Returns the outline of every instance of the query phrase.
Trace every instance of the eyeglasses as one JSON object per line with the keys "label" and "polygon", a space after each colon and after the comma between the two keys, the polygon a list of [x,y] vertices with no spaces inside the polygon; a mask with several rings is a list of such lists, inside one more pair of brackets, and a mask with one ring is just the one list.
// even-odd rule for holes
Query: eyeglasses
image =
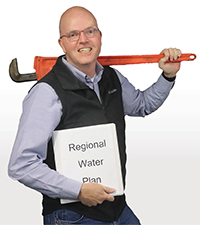
{"label": "eyeglasses", "polygon": [[97,35],[97,34],[99,30],[98,28],[94,26],[95,27],[90,27],[80,31],[79,30],[75,30],[70,32],[65,35],[61,36],[60,39],[64,38],[62,37],[68,37],[66,38],[70,41],[75,41],[79,40],[81,32],[83,32],[86,37],[91,38]]}

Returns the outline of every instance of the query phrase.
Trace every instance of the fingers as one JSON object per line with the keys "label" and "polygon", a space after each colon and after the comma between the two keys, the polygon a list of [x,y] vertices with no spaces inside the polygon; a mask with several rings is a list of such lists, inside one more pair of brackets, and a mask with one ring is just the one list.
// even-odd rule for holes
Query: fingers
{"label": "fingers", "polygon": [[179,59],[177,58],[180,57],[182,53],[180,49],[174,48],[168,48],[170,49],[165,49],[160,53],[165,55],[165,57],[161,60],[164,62],[169,61],[167,60],[171,61]]}
{"label": "fingers", "polygon": [[105,194],[105,200],[113,202],[114,200],[114,196],[110,195],[111,194],[115,192],[115,189],[113,188],[108,187],[104,186],[102,186],[104,190]]}
{"label": "fingers", "polygon": [[102,204],[105,200],[110,201],[114,201],[114,197],[115,196],[109,195],[115,191],[115,189],[113,188],[108,187],[95,183],[84,183],[81,188],[79,195],[79,200],[85,205],[90,206],[88,207],[95,206],[98,204]]}
{"label": "fingers", "polygon": [[98,204],[102,204],[103,202],[107,200],[108,201],[113,202],[115,198],[113,198],[115,197],[111,195],[108,193],[112,193],[116,190],[114,189],[113,188],[111,192],[111,188],[110,188],[103,186],[102,185],[103,191],[98,197],[97,195],[96,202],[97,204],[94,205],[96,206]]}
{"label": "fingers", "polygon": [[177,72],[180,70],[180,62],[166,63],[168,60],[172,62],[173,61],[178,59],[178,57],[180,57],[182,53],[180,49],[174,48],[168,48],[170,49],[165,49],[160,53],[165,55],[164,56],[164,57],[160,59],[159,64],[160,69],[162,69],[164,73],[165,76],[171,78],[171,77],[175,77]]}
{"label": "fingers", "polygon": [[102,185],[103,188],[106,193],[110,194],[114,192],[115,190],[116,189],[105,186]]}

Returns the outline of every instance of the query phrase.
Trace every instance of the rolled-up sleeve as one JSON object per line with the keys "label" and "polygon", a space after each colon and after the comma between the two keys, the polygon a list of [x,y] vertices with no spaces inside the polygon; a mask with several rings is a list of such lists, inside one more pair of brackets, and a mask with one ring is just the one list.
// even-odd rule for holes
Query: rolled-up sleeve
{"label": "rolled-up sleeve", "polygon": [[17,180],[25,185],[53,198],[73,199],[77,199],[82,183],[68,178],[51,169],[43,162],[46,158],[47,152],[47,146],[48,142],[52,136],[52,133],[59,123],[62,115],[62,105],[55,91],[46,83],[40,83],[33,88],[26,97],[23,102],[23,111],[20,119],[17,136],[14,144],[8,167],[8,174],[12,179]]}
{"label": "rolled-up sleeve", "polygon": [[174,84],[174,82],[170,82],[168,81],[161,75],[155,83],[145,90],[144,91],[136,90],[134,86],[129,82],[127,78],[123,76],[120,72],[116,70],[116,72],[118,76],[121,83],[122,89],[122,94],[124,109],[124,113],[125,115],[134,116],[138,116],[143,117],[150,114],[156,110],[161,106],[168,96]]}

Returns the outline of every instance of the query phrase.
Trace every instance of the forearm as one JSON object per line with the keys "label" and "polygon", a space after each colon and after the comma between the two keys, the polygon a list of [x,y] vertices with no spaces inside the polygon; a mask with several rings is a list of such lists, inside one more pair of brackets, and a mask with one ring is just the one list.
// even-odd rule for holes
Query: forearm
{"label": "forearm", "polygon": [[45,164],[41,162],[42,163],[34,163],[36,168],[30,168],[26,174],[18,179],[18,181],[31,188],[52,198],[69,199],[77,199],[82,185],[82,183],[66,177],[62,175],[57,173],[56,171],[52,170]]}
{"label": "forearm", "polygon": [[[24,140],[30,140],[26,143],[19,139],[21,135],[19,131],[15,144],[13,148],[13,153],[9,165],[9,175],[12,179],[17,180],[27,186],[48,196],[52,198],[77,199],[80,189],[82,184],[81,183],[68,178],[60,174],[56,171],[51,169],[43,162],[46,157],[47,147],[47,142],[41,142],[41,138],[36,135],[37,141],[33,139],[33,135],[29,133],[31,132],[27,132],[23,136]],[[32,136],[32,140],[28,135]]]}
{"label": "forearm", "polygon": [[144,91],[142,93],[143,97],[143,101],[142,99],[144,105],[143,110],[141,110],[143,116],[148,115],[157,110],[164,102],[168,96],[171,90],[174,85],[174,81],[171,82],[171,81],[166,80],[162,74],[157,81],[156,83],[155,83],[150,87]]}

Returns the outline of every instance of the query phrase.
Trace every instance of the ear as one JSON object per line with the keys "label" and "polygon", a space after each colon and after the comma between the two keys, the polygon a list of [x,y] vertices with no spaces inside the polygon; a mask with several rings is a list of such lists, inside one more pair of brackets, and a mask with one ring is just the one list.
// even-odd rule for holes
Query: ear
{"label": "ear", "polygon": [[60,39],[59,37],[58,42],[64,53],[66,53],[66,50],[63,42],[61,38]]}
{"label": "ear", "polygon": [[101,44],[102,46],[102,33],[103,32],[99,31],[100,32]]}
{"label": "ear", "polygon": [[100,35],[102,38],[102,33],[99,29]]}

